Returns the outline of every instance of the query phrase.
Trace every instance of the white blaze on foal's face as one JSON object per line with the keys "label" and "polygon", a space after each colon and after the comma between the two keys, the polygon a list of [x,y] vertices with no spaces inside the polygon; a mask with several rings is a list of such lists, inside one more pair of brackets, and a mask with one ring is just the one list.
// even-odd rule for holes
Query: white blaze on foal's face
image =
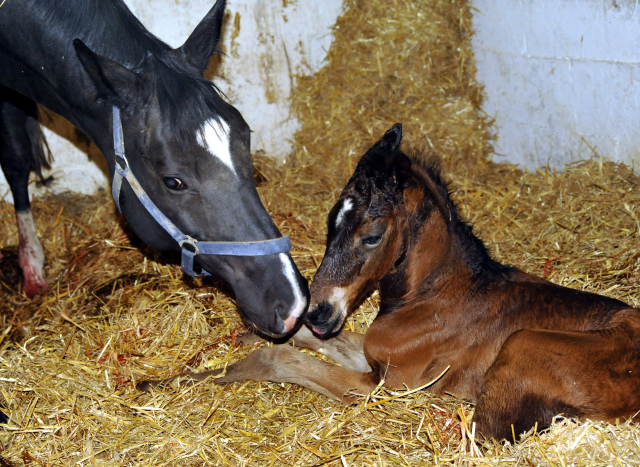
{"label": "white blaze on foal's face", "polygon": [[344,219],[345,214],[353,208],[353,203],[351,199],[347,198],[346,201],[345,199],[341,208],[336,217],[336,228],[339,227]]}
{"label": "white blaze on foal's face", "polygon": [[332,318],[339,314],[343,319],[347,317],[348,307],[347,299],[348,291],[348,287],[334,287],[327,301],[329,303],[334,307],[334,313]]}
{"label": "white blaze on foal's face", "polygon": [[229,168],[234,174],[236,173],[231,158],[230,149],[229,132],[230,128],[226,121],[219,116],[217,120],[212,118],[205,123],[197,135],[197,143],[208,150],[213,156],[217,158]]}

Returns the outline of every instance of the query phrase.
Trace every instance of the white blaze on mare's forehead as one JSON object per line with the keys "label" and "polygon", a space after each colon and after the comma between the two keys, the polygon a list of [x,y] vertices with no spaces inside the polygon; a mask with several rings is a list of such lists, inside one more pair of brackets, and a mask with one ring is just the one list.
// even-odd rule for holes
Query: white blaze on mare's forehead
{"label": "white blaze on mare's forehead", "polygon": [[212,118],[205,123],[197,135],[197,140],[199,144],[210,152],[213,156],[217,158],[228,167],[229,167],[234,174],[236,173],[231,159],[230,149],[229,132],[230,128],[226,121],[219,117],[216,119]]}
{"label": "white blaze on mare's forehead", "polygon": [[344,218],[344,216],[347,212],[353,208],[353,203],[351,199],[348,199],[344,200],[343,204],[336,218],[336,227],[340,226]]}

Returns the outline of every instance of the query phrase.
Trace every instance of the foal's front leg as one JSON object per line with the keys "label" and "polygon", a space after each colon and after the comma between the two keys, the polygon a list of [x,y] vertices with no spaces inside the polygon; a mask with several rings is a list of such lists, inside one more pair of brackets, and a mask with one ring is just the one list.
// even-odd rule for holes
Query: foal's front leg
{"label": "foal's front leg", "polygon": [[[364,334],[344,330],[338,335],[329,339],[321,339],[315,336],[306,326],[302,326],[286,343],[292,343],[297,347],[308,349],[323,354],[346,368],[355,370],[366,373],[371,370],[364,353]],[[240,337],[239,342],[249,345],[265,341],[254,333],[248,333]]]}
{"label": "foal's front leg", "polygon": [[183,381],[191,380],[200,381],[213,376],[216,384],[251,380],[258,381],[285,382],[299,385],[320,393],[328,397],[346,402],[351,402],[356,399],[358,395],[365,395],[375,388],[378,382],[377,375],[372,372],[362,372],[345,368],[338,365],[325,362],[295,349],[288,345],[280,345],[272,347],[263,347],[256,350],[243,359],[227,367],[223,376],[217,376],[222,374],[224,370],[220,369],[199,373],[187,373],[162,382],[154,381],[143,382],[138,385],[139,389],[146,390],[153,386],[160,384],[166,384],[179,377]]}
{"label": "foal's front leg", "polygon": [[[200,373],[188,372],[163,381],[146,381],[139,384],[138,388],[145,391],[154,386],[176,383],[181,384],[204,380],[209,377],[214,377],[216,383],[225,383],[250,380],[259,381],[285,382],[297,384],[320,393],[328,397],[349,402],[355,399],[356,395],[366,394],[375,388],[379,381],[378,375],[373,373],[364,356],[363,343],[364,335],[348,331],[344,331],[334,339],[322,340],[317,338],[304,327],[290,339],[297,345],[325,354],[343,366],[328,363],[297,350],[288,344],[259,348],[243,359],[227,367],[224,376],[220,376],[223,372],[223,368]],[[245,343],[259,342],[257,336],[246,335]]]}

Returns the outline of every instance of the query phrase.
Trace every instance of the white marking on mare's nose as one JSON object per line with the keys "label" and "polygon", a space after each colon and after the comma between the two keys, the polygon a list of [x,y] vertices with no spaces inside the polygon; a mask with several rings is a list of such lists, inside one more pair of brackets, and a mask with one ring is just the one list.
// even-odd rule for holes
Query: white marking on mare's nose
{"label": "white marking on mare's nose", "polygon": [[228,167],[229,167],[234,174],[236,173],[231,158],[230,149],[229,132],[230,128],[226,121],[219,117],[217,119],[213,118],[208,120],[198,132],[197,139],[198,144],[209,151],[213,156],[217,158]]}
{"label": "white marking on mare's nose", "polygon": [[279,256],[283,265],[283,272],[290,284],[294,294],[295,302],[292,308],[289,317],[284,321],[285,329],[285,333],[292,329],[303,312],[305,310],[306,304],[305,298],[300,290],[300,286],[296,278],[295,271],[291,259],[284,253],[280,253]]}
{"label": "white marking on mare's nose", "polygon": [[351,199],[348,199],[344,200],[343,204],[336,218],[336,227],[339,227],[342,222],[344,218],[345,214],[353,208],[353,203]]}

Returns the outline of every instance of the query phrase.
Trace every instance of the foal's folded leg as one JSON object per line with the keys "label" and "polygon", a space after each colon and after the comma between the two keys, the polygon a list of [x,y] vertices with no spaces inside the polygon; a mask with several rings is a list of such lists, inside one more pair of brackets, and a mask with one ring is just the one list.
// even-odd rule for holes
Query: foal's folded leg
{"label": "foal's folded leg", "polygon": [[288,345],[279,345],[272,347],[263,347],[256,350],[243,359],[226,367],[226,371],[220,369],[199,373],[185,373],[166,380],[156,381],[145,381],[138,384],[138,389],[146,391],[155,386],[171,385],[177,383],[186,384],[212,377],[214,382],[218,384],[251,380],[257,381],[285,382],[299,385],[320,393],[331,398],[341,400],[348,403],[356,399],[358,395],[365,395],[375,388],[378,382],[378,376],[372,372],[362,372],[345,368],[338,365],[325,362],[295,349]]}
{"label": "foal's folded leg", "polygon": [[[322,354],[333,360],[346,368],[356,370],[362,372],[369,372],[371,369],[364,355],[364,334],[344,330],[335,337],[328,339],[321,339],[315,336],[306,326],[302,326],[295,335],[293,335],[286,343],[292,343],[297,347],[308,349]],[[254,333],[246,333],[237,340],[244,345],[250,345],[265,341]]]}
{"label": "foal's folded leg", "polygon": [[328,357],[346,368],[366,373],[370,372],[371,368],[366,359],[364,352],[364,334],[343,330],[335,337],[328,339],[318,339],[307,327],[303,327],[293,336],[292,340],[296,346],[315,351]]}
{"label": "foal's folded leg", "polygon": [[[249,380],[294,383],[320,393],[328,397],[348,402],[352,401],[359,395],[366,395],[377,386],[377,375],[372,372],[361,372],[325,362],[295,349],[287,344],[273,347],[263,347],[256,350],[243,359],[234,364],[227,367],[224,375],[215,379],[215,383],[225,383]],[[215,373],[219,375],[219,369],[214,371],[200,374],[199,379],[207,377]]]}

